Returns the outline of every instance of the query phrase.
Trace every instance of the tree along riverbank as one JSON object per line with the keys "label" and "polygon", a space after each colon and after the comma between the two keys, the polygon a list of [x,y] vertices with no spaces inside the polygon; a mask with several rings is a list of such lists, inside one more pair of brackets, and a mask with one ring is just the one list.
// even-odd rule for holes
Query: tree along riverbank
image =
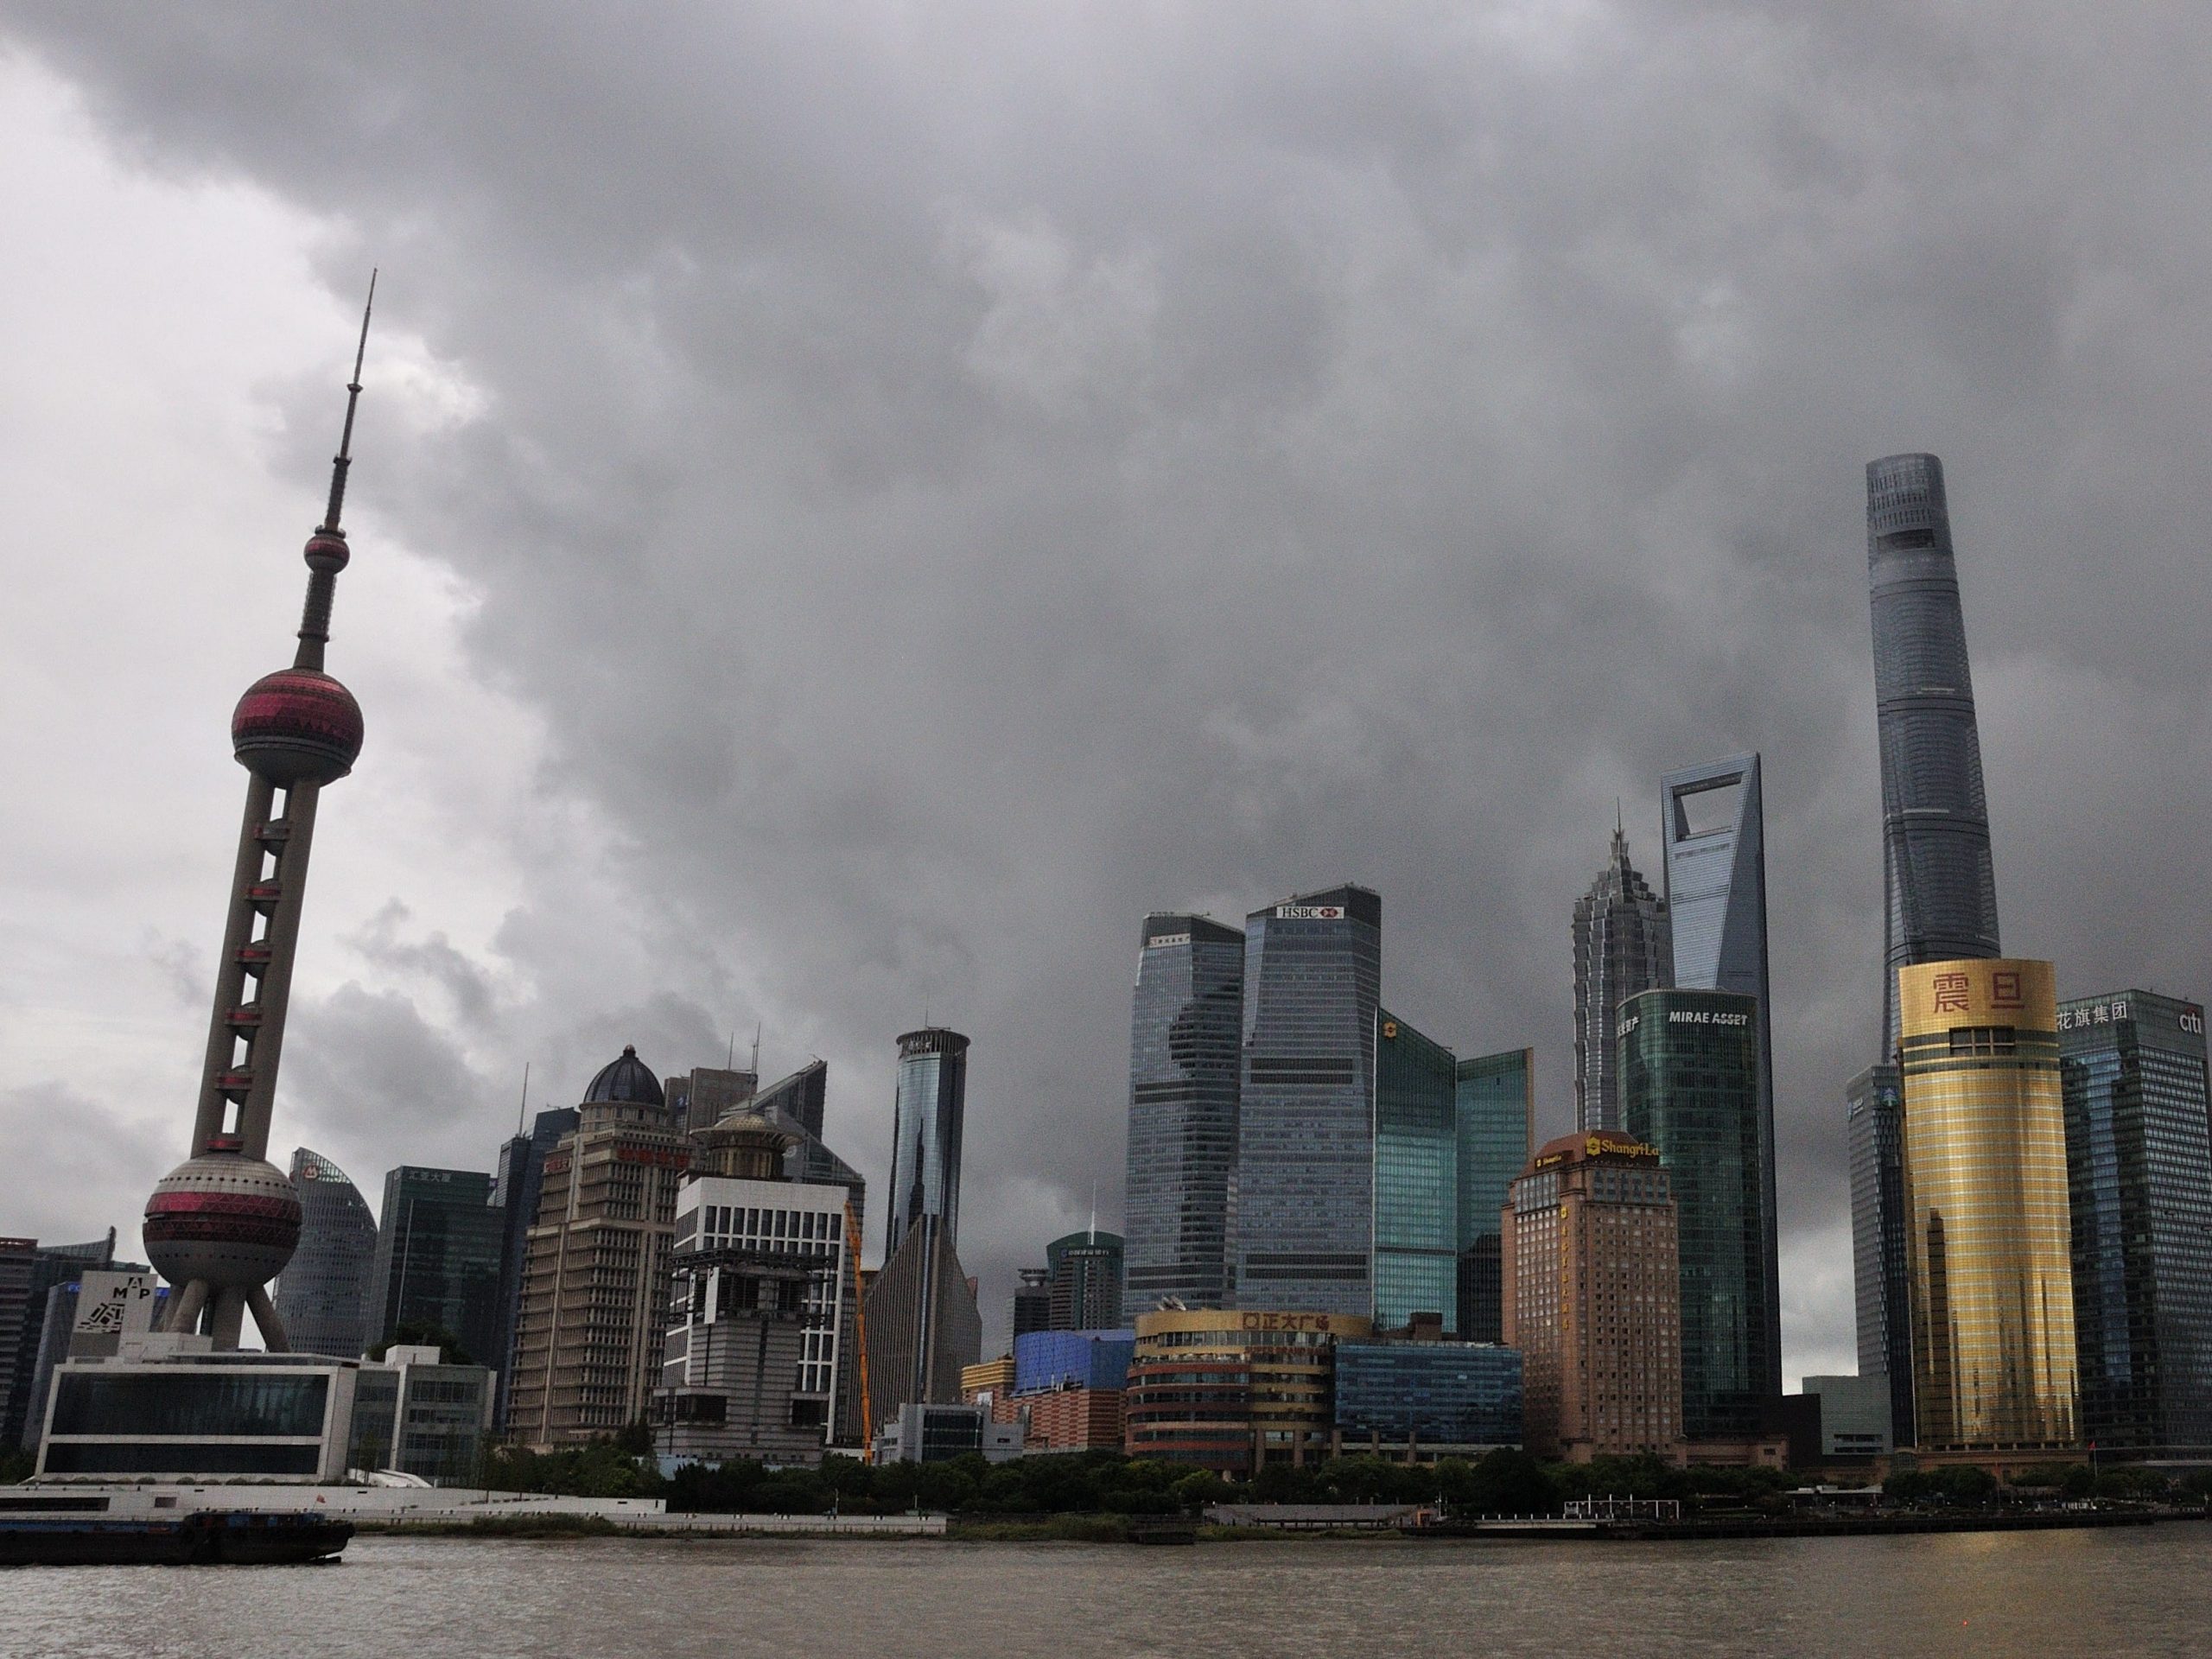
{"label": "tree along riverbank", "polygon": [[[747,1460],[688,1465],[664,1477],[651,1455],[650,1437],[642,1432],[548,1454],[503,1448],[488,1456],[479,1484],[502,1490],[600,1497],[659,1497],[674,1512],[822,1515],[941,1512],[962,1521],[1031,1523],[1039,1516],[1190,1516],[1217,1503],[1402,1503],[1433,1507],[1446,1516],[1558,1516],[1570,1500],[1602,1497],[1675,1501],[1687,1519],[1738,1515],[1788,1516],[1797,1508],[1789,1493],[1807,1478],[1776,1469],[1676,1467],[1654,1458],[1602,1458],[1586,1465],[1545,1464],[1516,1450],[1420,1465],[1354,1455],[1301,1466],[1272,1465],[1248,1482],[1109,1451],[1035,1456],[994,1465],[974,1454],[940,1462],[874,1465],[832,1453],[818,1467],[776,1469]],[[2212,1491],[2202,1473],[2180,1483],[2139,1465],[2093,1471],[2080,1465],[2056,1464],[2016,1471],[2008,1483],[1976,1466],[1897,1471],[1884,1485],[1885,1507],[1973,1511],[2044,1506],[2061,1501],[2198,1504]]]}

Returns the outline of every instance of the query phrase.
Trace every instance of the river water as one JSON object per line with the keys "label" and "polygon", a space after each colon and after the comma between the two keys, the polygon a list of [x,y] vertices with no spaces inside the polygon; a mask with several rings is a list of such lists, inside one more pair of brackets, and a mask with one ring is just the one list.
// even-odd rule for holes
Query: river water
{"label": "river water", "polygon": [[1038,1659],[1359,1655],[1393,1659],[1504,1655],[1952,1656],[2203,1655],[2212,1652],[2212,1523],[2106,1531],[1657,1544],[1267,1541],[1178,1548],[883,1541],[356,1539],[340,1564],[315,1567],[14,1569],[0,1573],[0,1655],[143,1659],[149,1656],[504,1659],[505,1656],[951,1656]]}

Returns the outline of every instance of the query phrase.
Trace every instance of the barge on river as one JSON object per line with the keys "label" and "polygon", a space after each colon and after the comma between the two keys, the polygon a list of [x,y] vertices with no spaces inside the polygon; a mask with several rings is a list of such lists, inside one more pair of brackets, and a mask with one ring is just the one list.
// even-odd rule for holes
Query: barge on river
{"label": "barge on river", "polygon": [[140,1494],[26,1491],[0,1491],[0,1567],[35,1565],[263,1565],[308,1563],[335,1558],[354,1534],[352,1522],[316,1515],[156,1506],[157,1501]]}

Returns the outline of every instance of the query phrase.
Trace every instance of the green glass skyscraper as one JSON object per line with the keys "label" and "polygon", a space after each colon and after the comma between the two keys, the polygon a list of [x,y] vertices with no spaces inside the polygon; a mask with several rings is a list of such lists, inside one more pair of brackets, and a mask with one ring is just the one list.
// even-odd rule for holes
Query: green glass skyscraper
{"label": "green glass skyscraper", "polygon": [[1646,992],[1624,1002],[1616,1028],[1625,1129],[1656,1149],[1669,1176],[1678,1211],[1683,1427],[1691,1440],[1743,1438],[1758,1433],[1770,1378],[1780,1371],[1778,1331],[1768,1314],[1776,1300],[1768,1281],[1758,1001],[1742,995],[1674,988]]}
{"label": "green glass skyscraper", "polygon": [[[1776,1166],[1761,760],[1755,752],[1663,774],[1662,780],[1665,894],[1671,922],[1672,972],[1668,982],[1675,987],[1729,993],[1753,999],[1759,1079],[1758,1129],[1762,1193],[1758,1210],[1763,1227],[1761,1281],[1769,1297],[1759,1324],[1769,1332],[1779,1330],[1778,1210]],[[1764,1351],[1770,1365],[1763,1386],[1770,1397],[1782,1393],[1780,1347],[1775,1340]]]}
{"label": "green glass skyscraper", "polygon": [[404,1166],[387,1173],[371,1283],[373,1313],[370,1332],[371,1344],[394,1338],[402,1324],[441,1328],[456,1338],[474,1363],[495,1364],[501,1352],[499,1313],[504,1211],[491,1204],[493,1177],[486,1173]]}
{"label": "green glass skyscraper", "polygon": [[1387,1010],[1377,1010],[1375,1032],[1374,1233],[1374,1323],[1382,1331],[1406,1326],[1416,1312],[1440,1315],[1447,1333],[1458,1327],[1459,1187],[1454,1056]]}
{"label": "green glass skyscraper", "polygon": [[1523,1048],[1459,1060],[1455,1066],[1459,1233],[1457,1334],[1469,1341],[1501,1341],[1501,1214],[1511,1185],[1533,1156],[1533,1049]]}

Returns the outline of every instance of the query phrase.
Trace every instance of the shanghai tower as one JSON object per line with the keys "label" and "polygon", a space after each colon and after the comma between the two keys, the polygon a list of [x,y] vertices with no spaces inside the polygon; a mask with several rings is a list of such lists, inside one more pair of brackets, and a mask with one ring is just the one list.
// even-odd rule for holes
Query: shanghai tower
{"label": "shanghai tower", "polygon": [[1933,454],[1906,453],[1867,465],[1867,525],[1873,648],[1884,805],[1885,925],[1883,1056],[1892,1055],[1899,1035],[1897,970],[1914,963],[2000,956],[1993,863],[1977,725],[1942,464]]}
{"label": "shanghai tower", "polygon": [[351,556],[340,524],[368,321],[366,309],[325,514],[303,549],[310,574],[294,664],[256,681],[238,702],[231,721],[234,758],[250,772],[189,1158],[156,1185],[144,1212],[143,1237],[149,1262],[176,1287],[166,1323],[171,1332],[207,1334],[217,1350],[236,1349],[249,1309],[270,1351],[284,1351],[287,1338],[265,1287],[294,1255],[302,1225],[302,1204],[290,1179],[266,1160],[275,1089],[320,789],[348,774],[364,741],[361,711],[349,690],[322,670],[336,578]]}
{"label": "shanghai tower", "polygon": [[2000,950],[1980,745],[1942,464],[1935,455],[1906,453],[1867,464],[1867,542],[1884,816],[1885,912],[1882,1049],[1876,1063],[1851,1080],[1846,1094],[1859,1374],[1887,1376],[1897,1444],[1910,1444],[1916,1416],[1904,1154],[1903,1074],[1898,1068],[1900,968],[1932,962],[1996,958]]}

